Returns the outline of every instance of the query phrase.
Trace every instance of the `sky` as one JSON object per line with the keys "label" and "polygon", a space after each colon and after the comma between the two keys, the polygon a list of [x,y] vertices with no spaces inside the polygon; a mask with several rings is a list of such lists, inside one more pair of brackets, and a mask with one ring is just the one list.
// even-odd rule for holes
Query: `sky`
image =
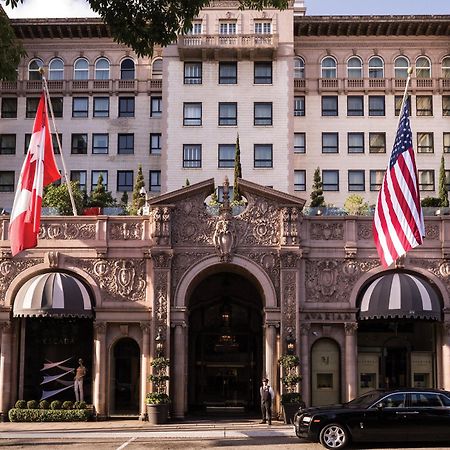
{"label": "sky", "polygon": [[[450,14],[450,0],[430,0],[426,1],[422,0],[304,0],[308,15],[394,15],[398,14],[402,15],[439,14]],[[96,15],[90,9],[86,0],[24,0],[24,4],[13,10],[9,7],[5,7],[5,0],[0,0],[0,2],[10,18],[44,18],[49,17],[53,18],[60,17],[91,17]]]}

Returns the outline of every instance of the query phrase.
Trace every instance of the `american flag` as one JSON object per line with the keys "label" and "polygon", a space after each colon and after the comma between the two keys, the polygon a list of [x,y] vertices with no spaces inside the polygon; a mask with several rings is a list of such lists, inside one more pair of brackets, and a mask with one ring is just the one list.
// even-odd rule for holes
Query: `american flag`
{"label": "american flag", "polygon": [[388,168],[387,168],[379,194],[375,211],[373,226],[374,239],[381,262],[384,267],[390,266],[395,260],[403,255],[409,250],[423,243],[424,232],[425,228],[420,202],[419,187],[416,168],[409,117],[409,101],[404,101],[401,117]]}

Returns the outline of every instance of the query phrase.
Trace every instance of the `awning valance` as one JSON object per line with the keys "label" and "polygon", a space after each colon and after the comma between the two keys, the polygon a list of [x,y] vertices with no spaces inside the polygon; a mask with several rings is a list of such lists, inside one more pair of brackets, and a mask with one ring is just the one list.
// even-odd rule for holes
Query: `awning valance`
{"label": "awning valance", "polygon": [[38,317],[42,316],[55,317],[82,317],[89,318],[93,317],[91,299],[87,288],[80,280],[68,274],[56,272],[51,272],[36,276],[27,281],[19,290],[14,301],[13,314],[16,317]]}
{"label": "awning valance", "polygon": [[418,276],[403,272],[392,272],[381,276],[370,282],[363,294],[360,306],[359,319],[378,319],[395,318],[441,320],[442,316],[441,303],[438,295],[429,282]]}

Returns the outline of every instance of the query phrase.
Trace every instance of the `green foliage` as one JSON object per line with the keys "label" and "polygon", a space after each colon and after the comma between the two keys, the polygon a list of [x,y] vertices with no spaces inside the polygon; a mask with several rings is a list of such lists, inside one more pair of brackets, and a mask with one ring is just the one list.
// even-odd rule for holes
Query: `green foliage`
{"label": "green foliage", "polygon": [[152,382],[153,383],[162,383],[169,380],[169,376],[167,375],[154,375],[152,374],[148,376],[148,380]]}
{"label": "green foliage", "polygon": [[318,166],[314,172],[313,185],[312,187],[313,189],[310,195],[311,201],[310,207],[317,207],[324,206],[323,185],[321,178],[320,169]]}
{"label": "green foliage", "polygon": [[[66,183],[61,183],[60,185],[50,184],[44,188],[42,206],[57,208],[59,215],[73,215],[72,207],[69,194],[68,188]],[[82,212],[84,204],[84,192],[80,190],[78,182],[71,181],[70,183],[74,199],[76,209],[78,214]]]}
{"label": "green foliage", "polygon": [[421,200],[421,206],[424,207],[440,207],[441,205],[441,199],[438,197],[426,197]]}
{"label": "green foliage", "polygon": [[282,404],[293,403],[302,403],[302,397],[300,393],[294,392],[289,392],[291,393],[286,393],[282,394],[281,398],[281,402]]}
{"label": "green foliage", "polygon": [[124,215],[126,215],[126,213],[128,210],[128,203],[129,199],[127,191],[124,191],[121,197],[119,206],[125,211]]}
{"label": "green foliage", "polygon": [[364,198],[358,194],[352,194],[347,197],[344,204],[344,208],[349,215],[363,215],[369,213],[369,206],[367,202],[364,202]]}
{"label": "green foliage", "polygon": [[49,409],[50,404],[49,403],[47,400],[41,400],[39,403],[39,409]]}
{"label": "green foliage", "polygon": [[20,62],[21,58],[26,56],[26,53],[20,41],[16,39],[15,34],[10,24],[8,17],[0,10],[0,80],[7,80],[12,81],[16,80],[17,76],[16,70]]}
{"label": "green foliage", "polygon": [[38,402],[35,400],[29,400],[27,403],[27,409],[37,409],[38,407]]}
{"label": "green foliage", "polygon": [[186,178],[184,187],[186,187],[190,186],[190,182],[188,178]]}
{"label": "green foliage", "polygon": [[285,376],[284,376],[282,380],[283,384],[288,387],[290,387],[296,384],[302,380],[302,378],[300,375],[294,374],[289,374]]}
{"label": "green foliage", "polygon": [[73,409],[73,402],[71,401],[64,401],[62,404],[62,409],[64,410],[68,410]]}
{"label": "green foliage", "polygon": [[111,191],[106,191],[102,174],[100,173],[96,186],[89,197],[88,202],[88,207],[107,207],[114,206],[118,203],[116,201],[112,196]]}
{"label": "green foliage", "polygon": [[22,409],[14,408],[9,410],[8,417],[11,422],[58,422],[81,421],[86,421],[91,417],[92,413],[90,410],[84,409],[61,410],[43,409]]}
{"label": "green foliage", "polygon": [[440,201],[440,206],[443,207],[448,207],[449,205],[448,191],[446,182],[445,167],[445,163],[444,156],[442,153],[441,159],[439,175],[438,190]]}
{"label": "green foliage", "polygon": [[168,358],[162,357],[157,357],[152,360],[151,364],[153,373],[148,376],[148,380],[152,382],[153,390],[152,392],[147,394],[147,403],[151,404],[166,403],[170,402],[166,392],[167,382],[169,379],[167,372],[167,368],[169,367],[170,361]]}
{"label": "green foliage", "polygon": [[219,204],[218,198],[216,190],[215,189],[211,196],[209,202],[209,206],[218,206]]}
{"label": "green foliage", "polygon": [[242,177],[242,170],[240,158],[240,148],[239,133],[237,136],[235,149],[234,170],[234,180],[233,193],[232,204],[239,204],[242,200],[242,198],[238,188],[238,179]]}
{"label": "green foliage", "polygon": [[58,400],[55,400],[51,402],[50,405],[51,410],[60,410],[62,405],[62,402]]}
{"label": "green foliage", "polygon": [[284,355],[279,358],[278,362],[282,368],[287,369],[291,369],[297,367],[298,367],[300,362],[298,356],[294,355]]}
{"label": "green foliage", "polygon": [[75,403],[74,401],[73,408],[76,409],[86,409],[87,407],[86,402],[84,401],[76,401]]}
{"label": "green foliage", "polygon": [[133,190],[132,204],[129,210],[130,215],[137,215],[139,210],[144,206],[145,202],[145,197],[140,192],[143,187],[145,187],[145,183],[141,164],[139,164],[138,169],[137,175]]}
{"label": "green foliage", "polygon": [[17,400],[15,404],[15,408],[20,409],[26,409],[27,407],[27,402],[24,400]]}
{"label": "green foliage", "polygon": [[157,357],[152,360],[151,365],[154,369],[158,370],[162,369],[166,369],[169,365],[170,364],[170,360],[168,358],[162,357]]}
{"label": "green foliage", "polygon": [[302,378],[298,373],[298,367],[300,363],[298,356],[285,354],[279,358],[278,362],[283,369],[283,375],[281,380],[286,389],[287,393],[293,393],[296,386]]}
{"label": "green foliage", "polygon": [[149,404],[163,404],[170,403],[170,399],[168,395],[165,393],[151,392],[146,395],[146,403]]}

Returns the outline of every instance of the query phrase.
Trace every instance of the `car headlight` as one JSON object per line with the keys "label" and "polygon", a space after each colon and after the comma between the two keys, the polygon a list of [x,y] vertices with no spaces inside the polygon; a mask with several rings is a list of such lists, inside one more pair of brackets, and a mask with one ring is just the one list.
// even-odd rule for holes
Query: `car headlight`
{"label": "car headlight", "polygon": [[305,416],[302,418],[302,422],[305,423],[310,423],[312,419],[310,416]]}

